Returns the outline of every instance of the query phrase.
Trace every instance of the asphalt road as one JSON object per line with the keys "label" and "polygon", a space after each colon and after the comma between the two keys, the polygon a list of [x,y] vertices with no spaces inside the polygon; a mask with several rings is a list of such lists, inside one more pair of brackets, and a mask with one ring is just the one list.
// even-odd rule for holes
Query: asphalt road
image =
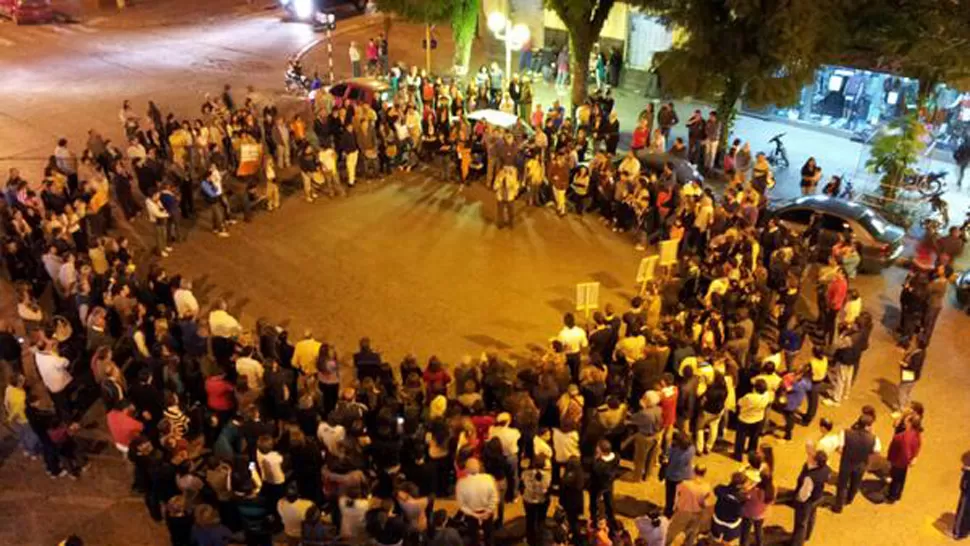
{"label": "asphalt road", "polygon": [[[252,224],[240,224],[225,241],[199,229],[166,260],[167,268],[192,276],[204,301],[224,296],[248,324],[259,316],[282,322],[296,333],[308,327],[349,354],[360,336],[368,335],[393,363],[411,351],[423,360],[435,353],[447,363],[491,349],[522,359],[557,331],[561,313],[573,306],[576,282],[599,281],[603,285],[602,301],[625,307],[639,258],[630,241],[604,229],[594,218],[557,218],[547,210],[520,210],[515,230],[496,230],[492,197],[480,187],[462,191],[419,173],[361,185],[346,199],[308,204],[289,198],[278,213],[258,215]],[[111,18],[61,26],[17,28],[0,23],[0,168],[20,165],[31,180],[39,177],[39,167],[60,135],[80,144],[92,126],[117,139],[122,137],[117,115],[122,100],[130,99],[142,109],[149,98],[186,116],[196,112],[205,92],[216,92],[228,81],[240,92],[250,83],[269,96],[278,96],[285,57],[317,38],[305,26],[281,23],[272,13],[229,8],[218,20],[192,18],[191,13],[140,18],[136,27]],[[970,354],[966,315],[949,307],[942,314],[929,353],[926,374],[914,393],[928,411],[922,456],[913,470],[902,502],[888,507],[862,498],[840,516],[821,511],[812,544],[932,545],[949,543],[942,531],[955,510],[960,455],[968,446],[970,409],[963,391],[970,380],[965,355]],[[0,472],[0,543],[51,545],[69,532],[79,532],[92,544],[168,544],[165,530],[150,521],[138,498],[127,496],[128,470],[116,453],[101,441],[91,469],[78,482],[47,480],[39,463],[25,460],[6,442]],[[884,327],[878,327],[849,405],[819,410],[846,427],[865,403],[880,408],[877,432],[888,445],[889,417],[884,401],[893,397],[899,356]],[[856,281],[877,321],[891,325],[895,321],[901,269]],[[777,446],[777,484],[790,489],[803,459],[802,442],[815,432],[797,428],[795,443]],[[647,486],[619,483],[619,512],[631,516],[662,500],[662,485],[652,481]],[[343,51],[351,38],[360,42],[376,32],[375,20],[353,20],[340,25],[334,49]],[[791,527],[791,508],[776,506],[769,516],[769,535]],[[728,458],[714,454],[707,461],[714,479],[722,482],[736,467]],[[421,53],[391,44],[393,53],[419,63]],[[107,438],[92,413],[87,438]],[[870,475],[866,496],[880,500]],[[393,34],[415,30],[398,23]]]}

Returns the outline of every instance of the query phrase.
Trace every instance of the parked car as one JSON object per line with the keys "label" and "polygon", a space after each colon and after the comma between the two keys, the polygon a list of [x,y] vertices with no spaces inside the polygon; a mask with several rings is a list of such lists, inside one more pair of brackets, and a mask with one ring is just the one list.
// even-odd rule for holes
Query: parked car
{"label": "parked car", "polygon": [[877,272],[887,266],[892,265],[902,252],[905,232],[902,228],[892,224],[871,208],[863,204],[820,195],[800,197],[771,207],[770,214],[794,233],[799,234],[807,229],[814,215],[821,215],[821,223],[822,231],[819,237],[820,256],[827,256],[842,233],[851,232],[860,246],[861,270],[869,272]]}
{"label": "parked car", "polygon": [[653,153],[640,150],[635,156],[640,160],[642,168],[652,171],[657,172],[661,171],[665,163],[670,162],[679,183],[684,184],[695,180],[703,184],[704,178],[699,172],[693,164],[686,160],[668,153]]}
{"label": "parked car", "polygon": [[376,78],[368,77],[346,79],[329,87],[328,91],[334,98],[334,105],[339,107],[347,101],[352,101],[356,103],[367,103],[372,105],[375,109],[379,109],[382,103],[391,99],[391,88],[387,82]]}
{"label": "parked car", "polygon": [[957,300],[960,306],[970,315],[970,269],[959,274],[955,282]]}
{"label": "parked car", "polygon": [[34,23],[49,23],[53,21],[54,15],[50,0],[0,0],[0,14],[12,20],[15,24]]}

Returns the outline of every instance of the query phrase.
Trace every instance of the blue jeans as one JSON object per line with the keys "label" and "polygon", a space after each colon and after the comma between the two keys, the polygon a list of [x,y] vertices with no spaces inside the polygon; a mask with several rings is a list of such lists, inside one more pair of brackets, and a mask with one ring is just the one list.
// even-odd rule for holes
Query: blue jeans
{"label": "blue jeans", "polygon": [[565,86],[567,82],[569,73],[567,71],[561,70],[557,72],[556,81],[556,86]]}
{"label": "blue jeans", "polygon": [[43,452],[40,440],[28,424],[22,423],[11,423],[11,427],[15,432],[18,438],[22,450],[29,455],[34,456],[40,456]]}

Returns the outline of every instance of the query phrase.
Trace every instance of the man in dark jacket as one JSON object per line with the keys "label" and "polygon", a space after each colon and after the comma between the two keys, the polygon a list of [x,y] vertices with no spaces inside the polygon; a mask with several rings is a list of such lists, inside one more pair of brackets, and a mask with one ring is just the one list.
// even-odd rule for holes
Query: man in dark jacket
{"label": "man in dark jacket", "polygon": [[361,339],[359,344],[360,348],[358,352],[354,354],[353,360],[358,380],[361,381],[367,377],[378,378],[380,367],[382,361],[379,353],[372,350],[369,338],[366,337]]}
{"label": "man in dark jacket", "polygon": [[705,121],[699,109],[696,109],[688,120],[686,124],[688,132],[688,157],[689,161],[695,164],[699,164],[702,157],[702,142],[705,136]]}
{"label": "man in dark jacket", "polygon": [[831,474],[831,470],[827,465],[827,454],[822,450],[817,450],[803,467],[796,482],[795,497],[793,504],[795,515],[793,534],[791,546],[802,546],[811,536],[813,530],[818,506],[824,495],[824,487]]}
{"label": "man in dark jacket", "polygon": [[844,437],[839,469],[835,504],[832,510],[837,513],[841,512],[844,505],[852,504],[868,466],[868,462],[872,454],[880,451],[878,440],[871,430],[874,420],[870,415],[863,414],[850,428],[844,431]]}
{"label": "man in dark jacket", "polygon": [[613,506],[613,497],[614,483],[619,471],[619,457],[614,453],[609,440],[601,439],[597,444],[594,461],[592,465],[589,483],[589,497],[590,519],[593,523],[598,521],[598,502],[602,497],[606,520],[613,531],[618,528]]}

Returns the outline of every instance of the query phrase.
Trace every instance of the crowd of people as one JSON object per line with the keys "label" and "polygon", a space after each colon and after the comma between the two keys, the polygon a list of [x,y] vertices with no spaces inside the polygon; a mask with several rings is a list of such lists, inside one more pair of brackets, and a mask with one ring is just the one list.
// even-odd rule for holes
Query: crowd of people
{"label": "crowd of people", "polygon": [[[737,141],[724,159],[731,179],[722,196],[695,180],[678,180],[671,164],[650,173],[637,156],[642,150],[666,151],[712,169],[722,132],[716,114],[696,112],[687,121],[689,139],[666,143],[679,120],[672,104],[647,108],[637,121],[632,148],[616,163],[620,124],[609,93],[597,94],[570,114],[557,102],[547,111],[533,101],[528,79],[495,82],[493,66],[462,87],[418,72],[390,69],[394,98],[382,104],[351,104],[318,95],[312,117],[286,116],[252,89],[238,105],[230,87],[204,101],[198,119],[179,119],[150,102],[144,116],[126,101],[119,117],[128,141],[124,152],[93,130],[79,158],[63,138],[46,166],[40,193],[13,169],[4,192],[4,264],[17,290],[19,323],[0,323],[0,357],[11,369],[3,403],[26,455],[41,458],[50,477],[81,477],[87,463],[77,424],[95,401],[103,402],[114,447],[132,463],[133,484],[154,520],[166,523],[173,545],[225,545],[235,533],[252,545],[270,544],[278,532],[292,544],[493,544],[509,503],[523,503],[528,544],[667,545],[678,528],[689,545],[704,537],[715,544],[764,544],[764,520],[780,501],[780,483],[792,487],[792,545],[808,542],[821,504],[839,512],[854,501],[871,455],[884,449],[872,430],[878,412],[867,405],[855,421],[837,424],[818,414],[820,399],[834,406],[848,399],[875,324],[851,283],[857,256],[850,238],[827,250],[816,237],[793,234],[765,213],[766,193],[773,183],[767,163]],[[669,278],[650,282],[622,313],[609,304],[584,325],[569,313],[551,344],[527,362],[513,362],[495,353],[449,365],[432,355],[425,365],[409,354],[393,365],[366,336],[350,357],[308,330],[297,338],[267,321],[242,325],[223,300],[200,304],[189,280],[166,270],[157,260],[144,269],[127,239],[111,233],[117,223],[146,215],[155,229],[154,252],[161,258],[176,250],[182,219],[202,213],[195,197],[206,202],[215,234],[225,237],[239,210],[248,221],[256,204],[280,208],[279,173],[298,169],[305,199],[342,195],[358,181],[434,162],[445,180],[468,182],[473,171],[498,195],[500,224],[512,226],[519,195],[531,205],[551,204],[559,214],[594,212],[616,231],[634,231],[637,244],[678,239],[680,263]],[[902,326],[903,380],[888,449],[887,500],[898,501],[920,445],[924,406],[910,399],[939,310],[931,301]],[[621,525],[614,510],[614,484],[619,478],[640,482],[657,478],[666,484],[662,507],[634,517],[635,533]],[[791,441],[796,426],[810,428],[807,457],[798,476],[775,475],[775,452],[761,438]],[[531,135],[466,120],[464,113],[486,107],[517,113],[535,129]],[[712,485],[704,459],[720,449],[737,460],[737,469],[724,484]],[[815,286],[818,312],[810,316],[798,306],[803,286]],[[918,277],[945,293],[946,267]],[[367,62],[381,65],[381,46],[367,44]],[[441,498],[457,503],[455,514],[441,508]],[[830,474],[837,475],[834,496],[826,493]]]}

